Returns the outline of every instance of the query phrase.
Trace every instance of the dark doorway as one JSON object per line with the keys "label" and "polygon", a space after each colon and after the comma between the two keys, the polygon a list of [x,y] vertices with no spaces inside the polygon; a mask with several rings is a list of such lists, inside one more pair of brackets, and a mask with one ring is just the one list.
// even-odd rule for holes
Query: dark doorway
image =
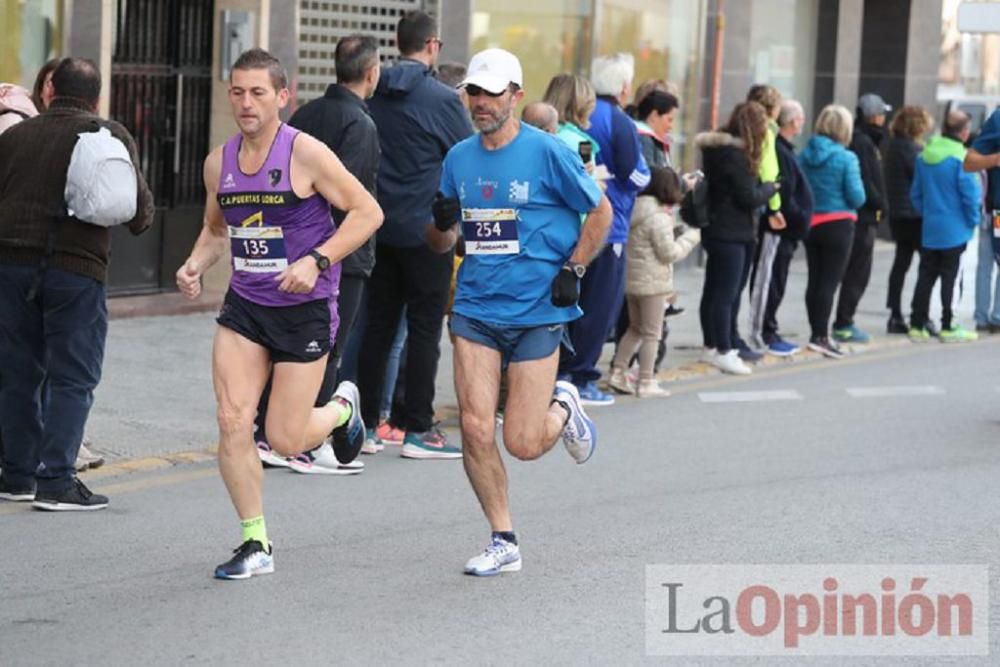
{"label": "dark doorway", "polygon": [[213,0],[118,0],[112,60],[111,117],[126,126],[138,142],[141,167],[154,194],[157,210],[155,226],[141,237],[133,237],[123,228],[113,230],[109,290],[115,294],[147,293],[172,288],[174,271],[184,260],[200,229],[205,195],[202,179],[202,163],[209,147],[213,13]]}

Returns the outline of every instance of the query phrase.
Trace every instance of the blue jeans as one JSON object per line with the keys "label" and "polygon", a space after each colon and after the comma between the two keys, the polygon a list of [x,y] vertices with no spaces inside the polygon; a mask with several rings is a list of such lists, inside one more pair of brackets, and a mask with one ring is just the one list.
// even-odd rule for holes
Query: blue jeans
{"label": "blue jeans", "polygon": [[77,274],[49,268],[46,272],[34,299],[28,300],[27,295],[38,274],[35,267],[0,265],[0,365],[4,370],[3,384],[0,388],[0,427],[4,444],[2,467],[4,480],[15,487],[30,486],[35,480],[39,491],[60,493],[72,484],[75,462],[93,399],[93,392],[100,379],[108,322],[105,285],[97,281]]}
{"label": "blue jeans", "polygon": [[1000,267],[1000,253],[995,252],[991,218],[987,215],[978,230],[978,255],[976,277],[975,304],[975,313],[974,318],[977,325],[993,324],[1000,325],[1000,271],[998,271],[994,283],[993,274],[994,266]]}

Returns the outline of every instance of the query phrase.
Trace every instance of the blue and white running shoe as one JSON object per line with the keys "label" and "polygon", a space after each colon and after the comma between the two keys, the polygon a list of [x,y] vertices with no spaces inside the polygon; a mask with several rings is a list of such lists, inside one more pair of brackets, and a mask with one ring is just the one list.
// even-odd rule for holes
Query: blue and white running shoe
{"label": "blue and white running shoe", "polygon": [[513,572],[522,570],[522,563],[518,545],[507,541],[497,535],[493,535],[490,543],[481,554],[472,558],[466,563],[464,573],[475,576],[494,576],[503,572]]}
{"label": "blue and white running shoe", "polygon": [[227,562],[217,566],[214,574],[215,578],[229,580],[247,579],[255,575],[269,574],[274,572],[273,545],[269,544],[267,551],[258,540],[247,540],[234,551],[234,556]]}
{"label": "blue and white running shoe", "polygon": [[562,381],[556,381],[554,399],[566,407],[569,411],[569,417],[562,431],[562,436],[565,447],[578,464],[584,463],[590,459],[597,446],[597,432],[594,423],[586,414],[581,403],[580,396],[575,385],[570,382]]}
{"label": "blue and white running shoe", "polygon": [[348,464],[355,460],[361,451],[366,439],[366,430],[361,415],[359,390],[354,383],[346,381],[339,384],[331,400],[332,401],[339,399],[349,404],[352,412],[351,416],[345,424],[334,429],[331,434],[333,450],[337,460],[342,464]]}

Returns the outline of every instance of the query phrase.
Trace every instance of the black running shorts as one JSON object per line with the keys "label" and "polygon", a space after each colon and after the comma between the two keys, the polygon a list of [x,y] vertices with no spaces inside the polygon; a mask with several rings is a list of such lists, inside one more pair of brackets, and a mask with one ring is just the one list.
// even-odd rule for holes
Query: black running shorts
{"label": "black running shorts", "polygon": [[316,300],[292,306],[272,307],[259,305],[243,298],[230,289],[227,293],[216,321],[221,326],[231,330],[270,351],[272,363],[290,362],[295,363],[309,363],[320,359],[330,351],[330,309],[327,299]]}

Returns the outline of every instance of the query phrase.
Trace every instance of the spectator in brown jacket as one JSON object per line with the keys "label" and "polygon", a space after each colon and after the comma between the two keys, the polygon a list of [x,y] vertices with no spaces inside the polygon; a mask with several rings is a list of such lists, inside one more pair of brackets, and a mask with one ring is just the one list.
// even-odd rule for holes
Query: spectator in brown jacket
{"label": "spectator in brown jacket", "polygon": [[[127,147],[133,165],[138,165],[134,140],[120,124],[102,120],[95,114],[101,87],[100,73],[92,61],[70,58],[61,61],[52,75],[55,96],[46,113],[19,123],[0,136],[0,260],[0,366],[5,370],[0,395],[0,420],[5,446],[0,477],[0,499],[34,502],[35,508],[50,510],[92,510],[107,507],[108,498],[93,494],[75,476],[74,464],[101,371],[107,326],[106,288],[110,246],[110,230],[69,216],[64,198],[69,162],[80,133],[95,132],[103,125]],[[131,232],[138,235],[152,224],[153,197],[137,168],[137,201],[135,217],[127,223]]]}

